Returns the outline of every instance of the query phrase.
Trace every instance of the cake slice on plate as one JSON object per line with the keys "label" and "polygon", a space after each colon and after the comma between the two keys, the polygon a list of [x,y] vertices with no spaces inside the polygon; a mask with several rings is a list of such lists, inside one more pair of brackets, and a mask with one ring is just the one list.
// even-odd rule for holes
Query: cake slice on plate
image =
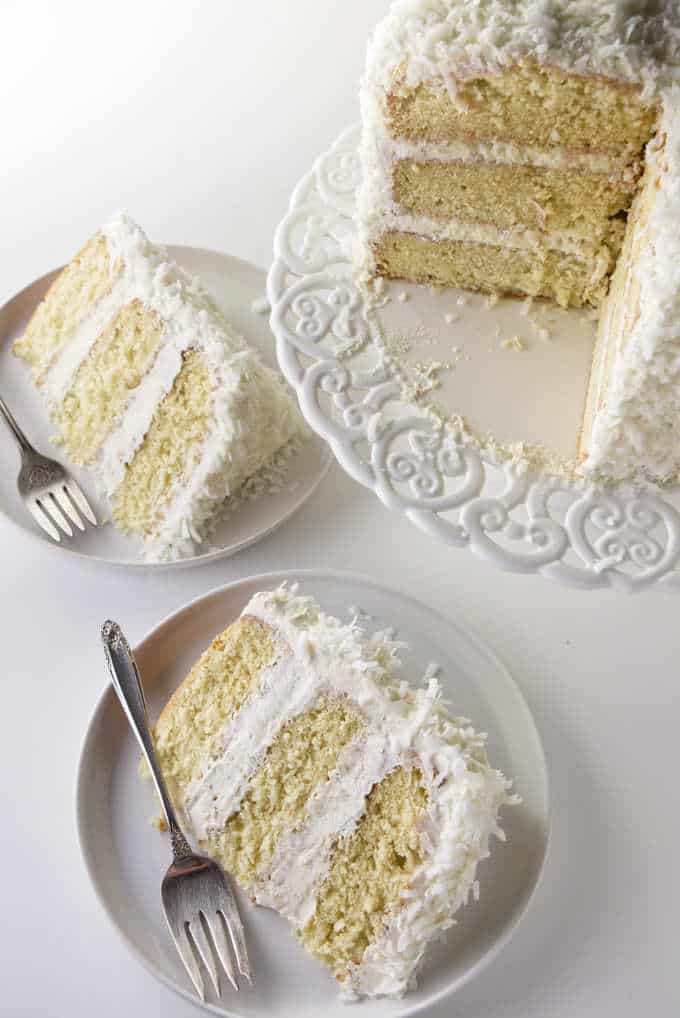
{"label": "cake slice on plate", "polygon": [[680,6],[676,0],[597,0],[397,0],[371,40],[361,92],[363,181],[358,199],[363,261],[370,274],[502,294],[543,298],[567,307],[594,307],[600,311],[600,331],[578,455],[584,470],[607,479],[671,479],[680,474],[680,356],[680,262],[677,224],[680,220]]}
{"label": "cake slice on plate", "polygon": [[228,496],[235,495],[246,480],[266,466],[283,447],[302,436],[303,426],[293,400],[277,377],[233,329],[201,283],[170,260],[165,250],[150,243],[141,228],[121,214],[108,222],[58,276],[13,350],[27,362],[57,430],[55,438],[72,462],[92,468],[101,491],[110,501],[113,520],[123,531],[142,536],[147,559],[171,559],[193,554]]}
{"label": "cake slice on plate", "polygon": [[477,864],[488,855],[490,835],[502,836],[498,816],[501,806],[512,801],[508,781],[488,764],[484,739],[464,720],[450,716],[441,704],[439,685],[434,677],[424,688],[413,688],[396,674],[398,645],[383,634],[369,638],[359,628],[323,614],[313,600],[285,587],[255,595],[237,620],[214,640],[165,707],[155,729],[156,750],[172,795],[201,846],[227,869],[258,903],[275,909],[291,923],[300,941],[313,956],[328,965],[347,995],[401,995],[415,983],[415,974],[429,942],[453,923],[458,910],[477,890]]}

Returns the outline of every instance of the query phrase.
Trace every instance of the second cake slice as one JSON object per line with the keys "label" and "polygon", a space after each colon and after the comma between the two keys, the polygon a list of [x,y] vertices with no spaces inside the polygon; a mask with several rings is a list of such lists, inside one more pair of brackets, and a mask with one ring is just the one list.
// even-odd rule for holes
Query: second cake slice
{"label": "second cake slice", "polygon": [[28,362],[57,429],[56,439],[74,463],[92,467],[102,492],[110,502],[114,522],[123,530],[142,536],[147,559],[172,559],[193,553],[220,506],[291,441],[302,435],[304,426],[292,399],[274,373],[230,326],[214,301],[196,280],[170,260],[164,249],[153,246],[136,224],[121,214],[106,224],[57,278],[13,350]]}

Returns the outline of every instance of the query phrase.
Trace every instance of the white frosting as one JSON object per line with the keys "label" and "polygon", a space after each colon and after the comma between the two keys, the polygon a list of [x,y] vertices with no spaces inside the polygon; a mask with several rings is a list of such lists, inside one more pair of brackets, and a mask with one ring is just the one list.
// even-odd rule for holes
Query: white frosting
{"label": "white frosting", "polygon": [[384,90],[390,86],[396,70],[406,63],[405,80],[411,86],[438,78],[445,81],[503,68],[528,58],[578,74],[595,74],[640,84],[648,95],[674,80],[680,82],[680,7],[676,0],[397,0],[377,29],[368,49],[367,84]]}
{"label": "white frosting", "polygon": [[436,241],[447,240],[490,245],[513,249],[534,251],[541,247],[576,256],[580,260],[589,261],[597,257],[601,248],[600,242],[587,240],[583,236],[570,231],[541,232],[524,226],[502,229],[490,223],[466,222],[454,219],[436,220],[425,216],[406,213],[394,213],[383,217],[381,231],[389,230],[415,234]]}
{"label": "white frosting", "polygon": [[76,372],[89,353],[102,332],[107,328],[119,310],[129,299],[130,284],[128,280],[121,278],[114,281],[109,292],[95,304],[88,315],[83,319],[70,339],[59,351],[50,364],[42,383],[44,398],[49,409],[53,408],[63,400],[71,385]]}
{"label": "white frosting", "polygon": [[[221,753],[208,766],[201,777],[188,788],[184,798],[184,808],[196,836],[204,840],[209,830],[220,827],[226,818],[236,811],[246,791],[250,777],[261,761],[268,747],[288,720],[309,708],[319,694],[320,685],[318,671],[302,672],[281,634],[274,633],[277,653],[274,664],[262,670],[258,691],[248,699],[221,737]],[[254,615],[252,602],[247,613]]]}
{"label": "white frosting", "polygon": [[[313,916],[320,887],[329,869],[333,848],[337,839],[348,836],[363,814],[366,798],[373,786],[398,765],[401,759],[393,749],[384,725],[375,727],[345,747],[339,756],[336,769],[326,782],[315,791],[307,804],[305,823],[301,828],[287,832],[278,840],[266,882],[258,891],[258,902],[278,911],[297,927],[301,927]],[[291,867],[291,860],[297,863]]]}
{"label": "white frosting", "polygon": [[161,344],[152,366],[130,398],[130,402],[101,449],[95,472],[98,487],[105,496],[112,499],[134,454],[143,441],[158,405],[171,388],[183,362],[182,356],[189,347],[199,349],[212,379],[214,415],[202,452],[186,483],[178,483],[156,531],[146,540],[142,554],[149,560],[173,559],[194,553],[216,508],[239,489],[245,480],[268,463],[281,447],[302,433],[302,424],[291,397],[253,349],[230,327],[212,297],[202,287],[200,282],[169,260],[166,250],[152,245],[139,227],[124,215],[115,216],[102,229],[108,248],[112,281],[110,292],[96,304],[51,367],[44,384],[48,407],[60,402],[69,389],[77,371],[103,329],[122,307],[136,300],[156,315],[162,326]]}
{"label": "white frosting", "polygon": [[606,336],[607,342],[617,344],[618,350],[607,377],[600,376],[599,385],[604,404],[596,414],[584,470],[615,479],[650,477],[663,480],[677,477],[680,472],[680,445],[678,441],[678,423],[680,417],[680,210],[680,87],[669,91],[659,129],[659,140],[648,147],[649,170],[658,180],[639,255],[629,271],[626,290],[631,294],[634,283],[639,289],[638,306],[627,334]]}
{"label": "white frosting", "polygon": [[550,169],[575,169],[590,173],[603,175],[612,180],[630,176],[630,160],[628,154],[618,155],[602,152],[574,152],[563,146],[555,145],[547,149],[529,146],[519,146],[510,142],[495,140],[474,140],[452,139],[437,142],[424,139],[409,139],[402,137],[392,137],[384,130],[380,139],[381,154],[388,163],[400,160],[443,162],[491,163],[505,165],[519,164]]}
{"label": "white frosting", "polygon": [[233,357],[225,356],[217,348],[203,350],[216,387],[213,392],[214,420],[203,445],[198,462],[187,483],[178,484],[156,532],[148,542],[145,550],[147,559],[154,560],[190,555],[207,532],[217,509],[239,492],[245,481],[267,467],[282,447],[296,443],[307,434],[294,402],[275,374],[261,362],[257,353],[250,348]]}
{"label": "white frosting", "polygon": [[190,788],[185,805],[193,830],[201,838],[212,828],[220,828],[237,808],[247,788],[248,780],[284,721],[308,708],[322,695],[345,696],[358,708],[367,723],[361,733],[342,750],[332,775],[311,795],[302,824],[281,836],[267,871],[251,890],[257,902],[277,909],[299,928],[312,916],[337,838],[349,835],[365,810],[365,798],[377,781],[399,765],[416,765],[420,770],[430,799],[419,829],[425,861],[416,873],[400,907],[386,919],[382,933],[351,972],[343,992],[364,995],[401,995],[414,981],[415,970],[430,939],[453,922],[454,914],[474,887],[477,862],[487,856],[490,835],[502,836],[497,815],[502,805],[516,800],[509,795],[510,782],[487,764],[483,736],[477,736],[466,721],[450,717],[441,705],[439,683],[432,676],[425,689],[414,689],[397,676],[399,646],[384,633],[368,638],[356,624],[346,625],[321,613],[314,601],[284,587],[273,592],[256,594],[242,614],[259,618],[273,629],[279,650],[276,662],[264,672],[259,689],[242,707],[225,732],[221,757],[207,762],[204,776]]}
{"label": "white frosting", "polygon": [[[402,160],[441,162],[480,162],[504,164],[518,164],[557,169],[574,168],[603,175],[610,179],[634,180],[639,170],[638,162],[629,156],[615,157],[601,153],[572,153],[558,146],[549,149],[521,148],[512,144],[493,141],[470,142],[457,140],[445,142],[413,141],[390,136],[387,130],[379,97],[364,88],[362,92],[363,127],[361,145],[363,176],[357,195],[357,214],[364,257],[372,268],[370,245],[387,230],[404,229],[437,239],[443,235],[443,223],[439,221],[436,234],[424,224],[425,216],[419,218],[423,224],[420,228],[400,226],[396,218],[414,218],[400,208],[393,195],[393,172],[395,163]],[[574,242],[579,249],[591,248],[583,239],[564,232],[555,231],[541,237],[542,244],[556,249],[575,251]],[[512,231],[504,231],[507,241],[478,238],[479,243],[498,243],[503,246],[528,247],[536,243],[536,234],[520,227]],[[511,234],[527,236],[525,244],[509,241]],[[464,239],[459,236],[452,236],[447,239]]]}
{"label": "white frosting", "polygon": [[133,394],[122,418],[108,437],[101,450],[97,470],[98,482],[103,494],[112,498],[123,479],[127,464],[143,441],[158,405],[171,388],[182,365],[182,347],[168,342],[159,350],[151,368],[143,378]]}

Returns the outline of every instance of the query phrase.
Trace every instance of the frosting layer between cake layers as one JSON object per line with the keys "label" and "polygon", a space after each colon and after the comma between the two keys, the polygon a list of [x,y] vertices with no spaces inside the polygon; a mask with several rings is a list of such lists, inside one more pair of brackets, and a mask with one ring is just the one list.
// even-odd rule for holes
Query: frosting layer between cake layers
{"label": "frosting layer between cake layers", "polygon": [[414,852],[419,860],[397,905],[388,909],[361,958],[335,970],[345,992],[363,995],[402,994],[410,985],[429,939],[452,924],[454,914],[476,888],[476,864],[488,854],[489,835],[503,836],[498,824],[498,808],[511,800],[508,781],[487,763],[483,736],[476,735],[467,721],[451,718],[441,705],[439,684],[432,678],[425,689],[413,689],[396,674],[400,646],[383,633],[368,639],[356,625],[345,625],[321,613],[314,601],[285,588],[256,595],[244,610],[242,618],[259,620],[270,629],[277,649],[271,664],[263,670],[257,685],[220,737],[220,753],[206,761],[202,774],[184,792],[184,806],[195,835],[210,846],[242,804],[251,781],[268,749],[291,721],[323,702],[339,701],[356,712],[361,722],[353,738],[341,749],[331,773],[315,787],[305,805],[303,819],[280,835],[268,862],[248,887],[258,903],[275,908],[290,921],[307,947],[317,954],[319,913],[323,910],[325,887],[338,853],[348,850],[375,793],[390,775],[415,768],[427,799],[417,824]]}

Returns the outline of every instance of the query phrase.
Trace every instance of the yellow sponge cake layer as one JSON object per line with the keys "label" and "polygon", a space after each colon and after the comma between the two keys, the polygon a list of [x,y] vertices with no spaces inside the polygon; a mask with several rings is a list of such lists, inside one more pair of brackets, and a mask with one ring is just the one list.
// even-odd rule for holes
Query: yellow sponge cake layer
{"label": "yellow sponge cake layer", "polygon": [[259,689],[262,670],[271,664],[275,657],[275,645],[268,627],[257,619],[243,618],[231,625],[215,638],[169,701],[158,720],[154,730],[155,744],[164,775],[174,796],[179,797],[183,789],[200,776],[204,763],[219,751],[220,734],[249,696]]}
{"label": "yellow sponge cake layer", "polygon": [[31,319],[23,335],[14,345],[14,352],[30,365],[37,380],[42,379],[53,358],[67,342],[98,301],[110,291],[117,270],[112,271],[106,241],[102,234],[96,234],[59,275]]}
{"label": "yellow sponge cake layer", "polygon": [[465,222],[480,222],[493,224],[501,229],[512,229],[520,223],[529,229],[539,231],[566,231],[592,241],[602,240],[622,232],[623,223],[617,222],[612,230],[611,220],[627,209],[635,189],[634,180],[625,181],[605,175],[509,163],[437,161],[423,162],[399,159],[393,169],[393,198],[404,211],[437,219],[453,218]]}
{"label": "yellow sponge cake layer", "polygon": [[59,438],[73,461],[79,464],[91,463],[105,439],[128,405],[132,394],[152,364],[162,339],[162,325],[154,313],[144,309],[140,301],[134,301],[122,308],[101,334],[90,354],[77,371],[71,387],[52,416],[59,427]]}
{"label": "yellow sponge cake layer", "polygon": [[427,805],[428,797],[416,769],[398,768],[376,785],[368,797],[365,812],[356,829],[347,839],[337,844],[314,916],[299,934],[301,941],[312,954],[329,965],[338,979],[343,981],[351,964],[358,965],[366,949],[380,933],[385,917],[399,905],[402,894],[423,859],[417,824]]}
{"label": "yellow sponge cake layer", "polygon": [[182,484],[199,460],[202,444],[207,434],[210,416],[214,413],[212,405],[212,387],[207,369],[199,351],[189,350],[185,356],[183,365],[169,393],[156,410],[147,436],[129,464],[122,482],[115,494],[113,516],[117,524],[125,531],[151,533],[176,486]]}
{"label": "yellow sponge cake layer", "polygon": [[264,761],[249,781],[249,789],[237,813],[230,818],[224,829],[211,835],[208,841],[209,851],[245,886],[252,885],[271,859],[279,837],[284,831],[292,829],[303,820],[307,801],[316,788],[327,780],[337,763],[339,752],[365,727],[359,714],[346,700],[333,700],[323,696],[315,708],[288,721],[268,748]]}
{"label": "yellow sponge cake layer", "polygon": [[657,112],[652,104],[643,102],[636,86],[597,78],[575,75],[528,61],[499,72],[458,79],[455,83],[455,102],[443,83],[437,85],[425,83],[410,87],[397,81],[387,99],[387,116],[390,133],[395,137],[441,141],[456,139],[491,139],[540,147],[560,145],[574,152],[598,152],[619,156],[638,152],[651,135]]}
{"label": "yellow sponge cake layer", "polygon": [[454,286],[491,293],[527,295],[550,299],[563,306],[599,305],[606,292],[609,258],[605,247],[589,264],[570,254],[545,248],[519,249],[488,244],[443,240],[436,241],[410,233],[394,231],[385,233],[372,246],[378,273],[386,277],[444,286]]}

